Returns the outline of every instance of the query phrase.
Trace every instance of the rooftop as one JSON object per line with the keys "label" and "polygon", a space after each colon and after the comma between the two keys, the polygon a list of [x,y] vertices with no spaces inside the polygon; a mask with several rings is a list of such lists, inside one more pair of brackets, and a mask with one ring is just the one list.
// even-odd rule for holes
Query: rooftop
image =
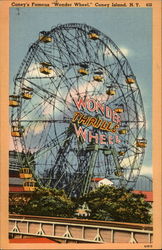
{"label": "rooftop", "polygon": [[135,191],[131,191],[136,194],[141,194],[145,195],[145,201],[149,202],[153,202],[153,192],[152,191],[148,191],[134,190]]}
{"label": "rooftop", "polygon": [[96,182],[98,182],[106,178],[92,178],[91,181]]}
{"label": "rooftop", "polygon": [[9,188],[9,192],[24,192],[24,190],[23,186],[10,186]]}
{"label": "rooftop", "polygon": [[47,238],[36,237],[34,238],[18,238],[10,239],[9,242],[12,243],[58,243],[55,241],[51,240]]}

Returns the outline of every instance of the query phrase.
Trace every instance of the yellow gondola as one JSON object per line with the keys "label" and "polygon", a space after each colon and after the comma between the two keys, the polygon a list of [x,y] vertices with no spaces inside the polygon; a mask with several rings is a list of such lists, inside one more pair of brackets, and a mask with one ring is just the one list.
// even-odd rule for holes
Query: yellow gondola
{"label": "yellow gondola", "polygon": [[17,107],[21,104],[20,103],[19,99],[20,97],[16,95],[10,95],[9,98],[9,106],[13,107]]}
{"label": "yellow gondola", "polygon": [[117,113],[123,113],[124,111],[125,110],[121,107],[117,107],[119,108],[115,108],[114,111]]}
{"label": "yellow gondola", "polygon": [[129,84],[134,84],[136,82],[134,78],[130,77],[126,78],[126,83]]}
{"label": "yellow gondola", "polygon": [[125,151],[119,151],[118,154],[120,156],[124,156],[125,155]]}
{"label": "yellow gondola", "polygon": [[122,170],[117,170],[119,171],[115,171],[114,174],[119,177],[123,176],[124,174]]}
{"label": "yellow gondola", "polygon": [[93,79],[96,81],[101,82],[103,80],[103,76],[99,75],[95,75],[94,77],[93,75]]}
{"label": "yellow gondola", "polygon": [[26,179],[32,178],[32,174],[29,168],[25,167],[24,167],[20,169],[20,173],[19,174],[20,178],[28,178]]}
{"label": "yellow gondola", "polygon": [[52,73],[52,70],[50,66],[53,66],[51,64],[46,62],[41,62],[43,63],[39,63],[41,64],[40,71],[42,73],[47,75]]}
{"label": "yellow gondola", "polygon": [[100,37],[98,32],[95,30],[91,30],[88,34],[89,39],[96,40],[100,38],[98,37]]}
{"label": "yellow gondola", "polygon": [[41,42],[48,43],[52,41],[52,38],[48,36],[40,36],[39,39]]}
{"label": "yellow gondola", "polygon": [[48,43],[52,41],[52,37],[48,36],[46,32],[44,31],[43,31],[39,33],[39,39],[41,42]]}
{"label": "yellow gondola", "polygon": [[78,70],[78,74],[79,73],[83,75],[88,75],[88,70],[85,69],[85,68],[81,68]]}
{"label": "yellow gondola", "polygon": [[24,127],[22,126],[12,126],[11,136],[14,137],[21,137],[24,132]]}
{"label": "yellow gondola", "polygon": [[36,190],[36,186],[35,185],[36,181],[32,179],[28,179],[30,180],[26,180],[23,185],[24,189],[24,191],[27,191],[32,192]]}
{"label": "yellow gondola", "polygon": [[28,100],[32,98],[33,94],[33,89],[31,88],[22,88],[22,96],[23,98]]}
{"label": "yellow gondola", "polygon": [[113,89],[109,88],[106,92],[107,95],[115,95],[116,94],[116,90],[112,88]]}
{"label": "yellow gondola", "polygon": [[128,130],[123,128],[123,129],[118,130],[118,133],[121,134],[127,134]]}
{"label": "yellow gondola", "polygon": [[144,139],[137,139],[136,144],[137,147],[144,148],[147,146],[147,141]]}

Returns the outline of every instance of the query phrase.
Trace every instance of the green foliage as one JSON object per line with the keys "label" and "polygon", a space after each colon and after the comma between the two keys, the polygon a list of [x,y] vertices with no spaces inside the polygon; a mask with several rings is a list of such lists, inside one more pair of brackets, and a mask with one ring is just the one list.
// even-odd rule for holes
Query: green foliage
{"label": "green foliage", "polygon": [[73,215],[74,213],[74,205],[72,201],[67,197],[63,190],[58,190],[50,188],[41,188],[43,189],[38,189],[34,192],[32,194],[31,198],[27,204],[20,209],[20,207],[16,205],[17,206],[12,207],[11,211],[15,210],[15,212],[22,214],[38,215],[45,216],[50,216],[69,217]]}
{"label": "green foliage", "polygon": [[28,196],[21,195],[21,196],[18,194],[10,194],[9,197],[9,212],[12,213],[23,214],[24,209],[26,205],[30,199]]}
{"label": "green foliage", "polygon": [[91,192],[85,197],[83,197],[77,202],[81,203],[85,200],[91,211],[91,213],[89,217],[89,219],[105,220],[111,220],[123,222],[144,223],[150,223],[151,221],[151,216],[149,213],[151,206],[148,202],[145,202],[144,197],[144,195],[140,194],[140,195],[132,193],[132,192],[127,190],[123,188],[118,188],[111,186],[103,186]]}
{"label": "green foliage", "polygon": [[111,186],[103,186],[93,191],[92,191],[87,195],[78,199],[74,198],[72,199],[68,198],[64,191],[50,188],[44,188],[38,189],[34,192],[25,201],[23,197],[14,197],[10,198],[10,213],[26,214],[33,215],[60,217],[76,217],[75,211],[85,203],[87,204],[90,211],[90,215],[86,218],[98,220],[110,220],[122,222],[143,223],[151,223],[151,216],[149,212],[151,207],[149,203],[144,201],[144,195],[140,194],[135,194],[123,188],[118,188]]}

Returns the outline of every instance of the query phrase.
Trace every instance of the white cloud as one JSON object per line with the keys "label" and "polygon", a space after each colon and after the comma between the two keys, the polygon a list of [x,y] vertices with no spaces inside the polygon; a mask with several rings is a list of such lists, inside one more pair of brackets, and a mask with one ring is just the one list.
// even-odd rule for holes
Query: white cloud
{"label": "white cloud", "polygon": [[[119,48],[121,51],[126,57],[132,55],[132,51],[129,49],[125,47],[121,47]],[[118,51],[114,48],[113,49],[112,47],[110,52],[110,50],[107,48],[106,47],[105,54],[111,56],[113,55],[111,54],[114,53],[113,54],[117,56],[118,55]],[[111,52],[112,51],[113,52],[111,53]]]}
{"label": "white cloud", "polygon": [[[152,166],[143,165],[140,171],[140,175],[148,176],[152,176]],[[128,168],[126,167],[130,167],[130,164],[133,163],[134,159],[135,156],[131,156],[128,158],[129,157],[124,158],[121,164],[121,167]]]}
{"label": "white cloud", "polygon": [[42,105],[42,110],[43,108],[42,114],[43,116],[47,116],[48,118],[48,116],[53,114],[53,105],[52,105],[48,103],[42,103],[44,104],[40,104]]}
{"label": "white cloud", "polygon": [[122,53],[126,56],[129,56],[131,53],[129,49],[124,47],[121,47],[120,49]]}
{"label": "white cloud", "polygon": [[24,133],[24,136],[28,136],[28,134],[32,134],[33,133],[35,135],[39,134],[45,129],[47,125],[43,123],[38,123],[36,124],[31,124],[29,129],[26,129]]}
{"label": "white cloud", "polygon": [[[100,89],[103,84],[103,82],[90,81],[92,82],[87,82],[81,83],[83,84],[79,86],[78,91],[74,89],[70,90],[66,100],[68,105],[69,104],[72,102],[72,98],[77,98],[79,96],[84,97],[86,95],[88,97],[90,97],[99,101],[103,101],[103,102],[108,99],[106,98],[108,97],[106,93],[101,94],[97,95],[97,91],[98,93]],[[93,94],[91,97],[90,94],[93,93]],[[109,96],[109,100],[111,97],[112,96]],[[89,96],[87,94],[88,92]]]}
{"label": "white cloud", "polygon": [[153,167],[149,166],[143,165],[145,166],[142,166],[140,173],[140,175],[148,176],[151,177],[152,175],[152,168]]}
{"label": "white cloud", "polygon": [[134,160],[134,157],[136,156],[132,156],[124,158],[121,164],[121,167],[128,168],[126,167],[130,167]]}
{"label": "white cloud", "polygon": [[42,123],[39,124],[35,127],[34,134],[38,134],[42,132],[45,128],[46,125]]}
{"label": "white cloud", "polygon": [[[113,56],[111,55],[113,54],[111,53],[115,54],[116,56],[117,52],[115,49],[116,48],[111,48],[111,50],[112,51],[108,50],[110,49],[106,48],[104,53],[106,54],[104,55]],[[110,52],[113,51],[111,52],[113,53]]]}

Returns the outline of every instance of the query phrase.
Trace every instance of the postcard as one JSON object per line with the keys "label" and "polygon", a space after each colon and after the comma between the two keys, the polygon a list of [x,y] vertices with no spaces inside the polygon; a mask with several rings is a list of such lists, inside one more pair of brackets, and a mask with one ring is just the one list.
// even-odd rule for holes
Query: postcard
{"label": "postcard", "polygon": [[162,195],[161,184],[162,173],[161,154],[161,114],[161,0],[149,1],[112,1],[108,0],[96,1],[60,1],[9,1],[1,0],[0,5],[1,15],[0,19],[1,35],[0,45],[1,85],[1,159],[1,249],[161,249],[162,221],[161,199]]}

